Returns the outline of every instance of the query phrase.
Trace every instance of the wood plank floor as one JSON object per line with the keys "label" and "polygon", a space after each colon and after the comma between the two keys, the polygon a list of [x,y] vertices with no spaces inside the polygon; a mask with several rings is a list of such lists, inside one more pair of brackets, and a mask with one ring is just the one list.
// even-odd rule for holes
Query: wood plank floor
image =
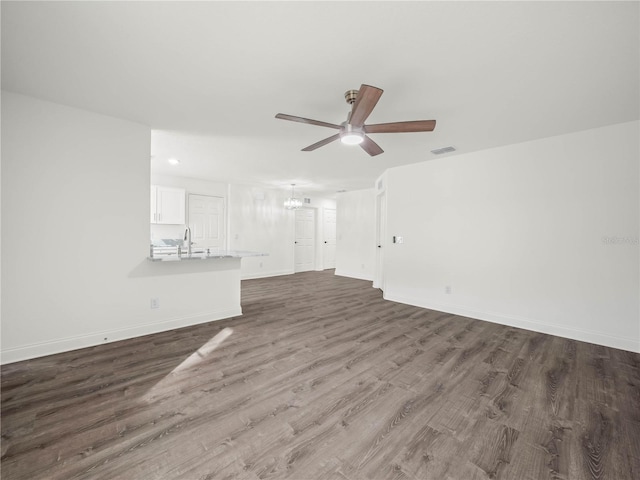
{"label": "wood plank floor", "polygon": [[337,277],[329,270],[243,282],[241,317],[2,366],[2,479],[14,479],[318,479],[525,480],[640,479],[640,355],[385,301],[369,282]]}

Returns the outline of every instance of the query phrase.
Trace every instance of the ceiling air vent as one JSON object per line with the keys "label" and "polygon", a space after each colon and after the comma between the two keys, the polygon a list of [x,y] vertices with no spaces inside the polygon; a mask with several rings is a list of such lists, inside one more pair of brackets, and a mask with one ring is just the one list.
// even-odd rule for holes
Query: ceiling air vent
{"label": "ceiling air vent", "polygon": [[431,153],[436,154],[434,155],[439,155],[452,152],[457,150],[452,146],[448,146],[446,147],[439,148],[437,149],[431,150]]}
{"label": "ceiling air vent", "polygon": [[309,198],[304,198],[304,202],[305,204],[309,204],[311,203],[311,199]]}

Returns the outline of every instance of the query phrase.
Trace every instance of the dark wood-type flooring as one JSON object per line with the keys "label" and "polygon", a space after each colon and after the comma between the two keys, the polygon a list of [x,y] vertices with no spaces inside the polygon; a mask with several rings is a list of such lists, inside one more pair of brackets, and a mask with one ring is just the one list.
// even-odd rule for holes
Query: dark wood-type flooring
{"label": "dark wood-type flooring", "polygon": [[2,366],[2,479],[295,479],[412,479],[439,480],[640,479],[640,355],[385,301],[369,282],[337,277],[328,270],[242,282],[243,317],[225,320]]}

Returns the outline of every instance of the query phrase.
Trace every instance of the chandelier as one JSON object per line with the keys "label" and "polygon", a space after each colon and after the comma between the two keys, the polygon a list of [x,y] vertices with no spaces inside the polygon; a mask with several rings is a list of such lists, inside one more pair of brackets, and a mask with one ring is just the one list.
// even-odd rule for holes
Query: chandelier
{"label": "chandelier", "polygon": [[299,209],[302,205],[302,201],[298,198],[295,197],[295,193],[294,190],[295,184],[291,184],[292,189],[291,196],[292,197],[287,198],[284,203],[285,208],[291,210]]}

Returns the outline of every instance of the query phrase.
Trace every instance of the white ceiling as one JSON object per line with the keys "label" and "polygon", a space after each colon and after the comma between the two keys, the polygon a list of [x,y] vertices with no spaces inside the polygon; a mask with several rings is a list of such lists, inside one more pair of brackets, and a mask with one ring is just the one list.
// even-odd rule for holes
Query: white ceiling
{"label": "white ceiling", "polygon": [[[8,90],[150,125],[154,131],[152,149],[154,171],[208,179],[273,185],[304,184],[303,192],[366,188],[388,167],[433,159],[430,149],[452,145],[461,153],[639,119],[639,2],[86,2],[2,2],[2,88]],[[423,119],[437,119],[436,131],[429,133],[371,135],[386,152],[372,159],[359,148],[334,143],[310,153],[299,150],[335,132],[328,129],[278,120],[273,115],[281,112],[340,124],[346,117],[345,90],[358,88],[363,82],[386,90],[367,123]],[[167,165],[167,157],[178,157],[182,163],[177,168]]]}

